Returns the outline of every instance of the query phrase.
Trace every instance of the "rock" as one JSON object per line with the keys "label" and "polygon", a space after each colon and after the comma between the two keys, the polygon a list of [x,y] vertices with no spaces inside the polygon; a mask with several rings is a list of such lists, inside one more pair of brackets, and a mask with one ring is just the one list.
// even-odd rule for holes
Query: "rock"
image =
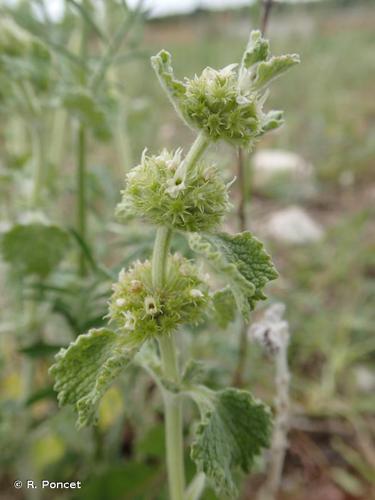
{"label": "rock", "polygon": [[321,240],[324,234],[323,228],[303,209],[297,206],[291,206],[291,207],[278,211],[271,215],[266,225],[266,231],[269,236],[281,241],[296,244],[302,244]]}
{"label": "rock", "polygon": [[296,181],[312,181],[314,170],[312,165],[305,160],[298,154],[292,152],[275,149],[264,149],[255,153],[252,159],[253,171],[254,175],[253,179],[255,187],[263,187],[276,177],[282,176],[294,179]]}

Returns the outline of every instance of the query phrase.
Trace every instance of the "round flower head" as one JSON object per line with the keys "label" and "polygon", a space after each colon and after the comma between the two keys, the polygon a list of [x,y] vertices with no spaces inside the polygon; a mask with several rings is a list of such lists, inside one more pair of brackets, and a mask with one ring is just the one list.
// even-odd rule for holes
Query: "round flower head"
{"label": "round flower head", "polygon": [[232,64],[220,70],[206,68],[200,76],[196,76],[192,79],[187,79],[183,82],[176,79],[171,64],[171,57],[168,52],[162,51],[151,59],[153,67],[157,74],[161,83],[178,112],[187,124],[193,128],[201,131],[213,141],[221,139],[243,146],[251,146],[256,139],[267,131],[278,127],[283,123],[281,111],[263,112],[263,106],[267,96],[266,88],[270,82],[290,67],[299,62],[299,57],[295,54],[274,57],[270,57],[268,40],[263,39],[259,31],[252,31],[248,45],[242,59],[241,65]]}
{"label": "round flower head", "polygon": [[166,282],[162,290],[152,287],[151,263],[148,261],[135,263],[133,267],[126,272],[124,270],[120,272],[119,281],[113,285],[113,294],[109,304],[109,317],[122,329],[126,330],[137,339],[142,340],[164,334],[170,334],[180,325],[184,323],[195,324],[201,320],[205,308],[208,302],[208,289],[199,276],[196,267],[188,260],[178,255],[168,257]]}
{"label": "round flower head", "polygon": [[228,211],[229,207],[227,188],[216,168],[203,162],[199,163],[195,168],[179,176],[177,170],[181,163],[181,148],[172,154],[165,150],[158,156],[148,156],[143,154],[141,164],[136,167],[127,175],[126,186],[122,194],[122,199],[116,212],[120,215],[129,215],[145,217],[149,222],[158,225],[165,225],[176,229],[193,232],[210,230],[219,224],[223,215]]}
{"label": "round flower head", "polygon": [[201,75],[190,80],[186,78],[186,99],[183,104],[183,112],[190,122],[203,131],[214,140],[223,139],[247,144],[261,132],[261,115],[256,94],[249,93],[245,96],[238,88],[236,63],[218,71],[211,68],[206,68]]}

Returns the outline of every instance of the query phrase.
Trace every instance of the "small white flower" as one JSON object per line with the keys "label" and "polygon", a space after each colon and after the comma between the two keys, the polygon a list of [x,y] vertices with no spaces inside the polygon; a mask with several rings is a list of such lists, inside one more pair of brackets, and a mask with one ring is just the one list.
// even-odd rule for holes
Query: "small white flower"
{"label": "small white flower", "polygon": [[249,103],[251,101],[245,96],[240,94],[240,95],[237,96],[236,99],[237,104],[241,105],[245,105]]}
{"label": "small white flower", "polygon": [[185,183],[183,179],[179,177],[174,177],[174,178],[167,181],[167,186],[168,186],[165,191],[172,198],[177,198],[180,192],[184,190],[186,186],[185,187]]}
{"label": "small white flower", "polygon": [[128,182],[132,180],[136,177],[137,173],[136,167],[135,169],[134,167],[127,175],[126,177]]}
{"label": "small white flower", "polygon": [[118,280],[119,282],[123,281],[126,275],[126,270],[123,268],[122,268],[119,273],[118,278]]}
{"label": "small white flower", "polygon": [[153,316],[154,315],[158,312],[157,306],[155,300],[152,296],[149,296],[144,299],[144,302],[146,314]]}
{"label": "small white flower", "polygon": [[124,325],[125,329],[132,330],[136,329],[135,328],[136,319],[134,315],[130,311],[126,311],[122,313],[125,319],[125,323]]}
{"label": "small white flower", "polygon": [[173,172],[175,172],[180,164],[181,162],[182,148],[178,148],[175,152],[171,160],[170,155],[169,155],[168,159],[165,159],[165,161],[167,168]]}
{"label": "small white flower", "polygon": [[204,296],[201,290],[197,289],[191,289],[190,294],[193,298],[202,298]]}
{"label": "small white flower", "polygon": [[125,305],[126,301],[124,298],[118,298],[116,301],[116,306],[121,307]]}

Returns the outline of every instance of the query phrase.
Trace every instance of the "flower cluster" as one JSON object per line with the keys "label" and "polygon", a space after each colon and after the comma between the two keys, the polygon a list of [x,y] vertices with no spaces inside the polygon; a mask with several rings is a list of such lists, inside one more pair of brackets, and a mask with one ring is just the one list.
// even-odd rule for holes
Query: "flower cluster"
{"label": "flower cluster", "polygon": [[283,122],[281,111],[263,112],[263,106],[267,96],[266,87],[270,82],[299,61],[299,57],[295,54],[270,57],[269,44],[261,35],[260,31],[252,31],[249,42],[243,57],[241,65],[232,64],[220,70],[206,68],[200,76],[196,76],[192,79],[187,79],[183,82],[178,80],[174,77],[170,53],[162,51],[152,58],[152,64],[159,78],[175,107],[182,117],[191,127],[202,131],[213,141],[220,139],[243,146],[251,146],[254,140],[269,130],[279,127]]}
{"label": "flower cluster", "polygon": [[174,154],[164,150],[157,156],[149,156],[144,153],[142,157],[141,164],[131,170],[127,176],[126,186],[122,193],[122,200],[117,209],[118,215],[131,215],[141,217],[156,225],[162,225],[181,230],[194,232],[213,230],[220,222],[222,217],[229,209],[229,204],[227,188],[216,168],[203,162],[198,163],[195,167],[180,175],[177,169],[182,163],[181,156],[182,150],[178,149]]}
{"label": "flower cluster", "polygon": [[162,289],[156,289],[152,284],[151,262],[147,261],[143,262],[137,261],[128,271],[122,270],[119,276],[119,281],[113,285],[113,294],[109,304],[109,316],[120,328],[127,331],[136,338],[140,340],[171,333],[180,325],[184,323],[195,324],[201,320],[208,301],[208,289],[199,276],[195,266],[191,262],[176,253],[168,258],[166,281]]}

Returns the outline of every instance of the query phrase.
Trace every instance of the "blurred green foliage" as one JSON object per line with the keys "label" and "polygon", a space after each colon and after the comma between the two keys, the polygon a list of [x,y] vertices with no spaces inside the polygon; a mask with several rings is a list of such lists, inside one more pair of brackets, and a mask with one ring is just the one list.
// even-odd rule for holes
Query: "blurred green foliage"
{"label": "blurred green foliage", "polygon": [[[119,224],[113,216],[125,170],[138,162],[145,143],[155,155],[161,147],[176,147],[191,142],[190,132],[179,122],[156,82],[147,57],[167,45],[173,56],[176,76],[193,75],[208,65],[221,68],[239,58],[250,27],[257,28],[258,20],[249,9],[224,14],[199,13],[191,17],[138,23],[108,70],[108,80],[94,92],[81,82],[89,75],[96,75],[108,44],[105,40],[129,13],[124,2],[112,0],[110,4],[109,30],[102,19],[89,10],[85,18],[91,37],[89,55],[83,61],[75,49],[83,14],[71,3],[66,17],[57,25],[34,14],[29,1],[10,13],[15,21],[48,48],[51,57],[40,61],[42,72],[31,59],[9,63],[9,54],[0,53],[0,68],[3,60],[12,72],[2,72],[0,94],[0,230],[5,233],[26,209],[36,159],[30,131],[41,123],[45,146],[45,181],[42,206],[51,221],[70,231],[70,244],[40,276],[24,276],[3,261],[0,266],[0,376],[0,496],[7,498],[42,498],[162,500],[167,498],[161,400],[147,376],[135,365],[103,399],[98,429],[77,432],[71,410],[58,411],[47,370],[57,346],[66,345],[88,329],[102,326],[112,278],[134,258],[149,257],[154,234],[150,228]],[[321,421],[347,423],[351,429],[347,439],[329,434],[321,445],[323,455],[338,457],[332,467],[324,461],[327,473],[340,491],[370,499],[374,484],[370,473],[373,455],[360,442],[371,442],[371,421],[375,407],[373,386],[375,270],[374,188],[375,120],[373,44],[375,28],[375,14],[369,2],[350,3],[347,7],[327,2],[311,6],[275,6],[268,32],[275,54],[299,51],[303,64],[277,84],[268,106],[286,109],[286,126],[260,143],[257,148],[285,148],[299,153],[316,167],[316,189],[307,197],[292,190],[287,182],[273,190],[248,189],[250,230],[257,230],[256,219],[298,199],[326,227],[323,241],[297,246],[269,240],[267,247],[275,258],[280,277],[271,288],[273,299],[285,301],[292,334],[290,356],[294,415],[306,418],[311,425]],[[225,330],[201,326],[180,339],[186,353],[206,360],[207,381],[214,388],[231,379],[235,362],[239,324],[222,319]],[[83,241],[74,229],[75,178],[72,134],[78,121],[89,125],[87,190],[89,241]],[[257,388],[256,392],[271,403],[273,391],[270,362],[251,345],[245,382]],[[83,489],[75,492],[15,492],[11,484],[16,479],[82,480]],[[229,180],[234,176],[235,160],[230,148],[220,145],[209,154],[224,169]],[[15,94],[15,80],[29,81],[41,110],[36,118],[32,118],[24,88]],[[87,276],[76,276],[76,251],[84,252]],[[179,237],[173,245],[189,257],[186,241]],[[312,482],[302,485],[293,498],[301,498]],[[301,429],[293,421],[291,443]],[[302,469],[302,458],[294,451],[293,460]],[[212,361],[220,359],[220,370],[211,368]],[[195,470],[187,457],[190,478]],[[204,500],[217,497],[207,490]]]}

